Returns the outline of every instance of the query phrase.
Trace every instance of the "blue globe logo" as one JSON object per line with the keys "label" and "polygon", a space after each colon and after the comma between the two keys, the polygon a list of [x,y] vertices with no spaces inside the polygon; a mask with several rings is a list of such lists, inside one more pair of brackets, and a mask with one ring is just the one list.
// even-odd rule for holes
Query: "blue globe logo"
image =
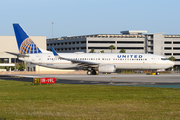
{"label": "blue globe logo", "polygon": [[26,39],[22,42],[22,43],[20,47],[20,54],[31,54],[38,53],[42,53],[40,50],[33,41],[29,38],[28,38]]}

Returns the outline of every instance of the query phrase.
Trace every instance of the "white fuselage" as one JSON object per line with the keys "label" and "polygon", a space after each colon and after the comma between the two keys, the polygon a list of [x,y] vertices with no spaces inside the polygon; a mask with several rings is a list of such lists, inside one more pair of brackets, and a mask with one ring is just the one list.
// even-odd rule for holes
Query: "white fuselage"
{"label": "white fuselage", "polygon": [[[62,57],[72,59],[83,61],[93,62],[95,63],[99,63],[99,65],[104,64],[112,64],[116,66],[116,69],[128,69],[126,70],[135,69],[150,70],[165,69],[170,67],[174,65],[175,64],[171,61],[167,60],[168,59],[164,57],[159,55],[149,54],[137,54],[131,53],[133,54],[121,53],[60,53],[59,55]],[[81,67],[80,65],[73,63],[70,61],[59,59],[54,57],[53,53],[42,53],[40,54],[29,54],[28,53],[29,57],[21,58],[21,60],[35,64],[51,68],[62,69],[77,69]]]}

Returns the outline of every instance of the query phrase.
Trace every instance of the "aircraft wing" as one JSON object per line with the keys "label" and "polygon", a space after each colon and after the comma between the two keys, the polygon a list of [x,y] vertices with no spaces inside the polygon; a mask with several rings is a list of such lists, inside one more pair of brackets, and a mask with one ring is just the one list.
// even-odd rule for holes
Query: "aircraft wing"
{"label": "aircraft wing", "polygon": [[77,60],[71,59],[60,57],[60,59],[65,59],[63,60],[71,61],[73,63],[78,63],[80,65],[99,65],[99,63],[92,62],[86,61]]}
{"label": "aircraft wing", "polygon": [[86,66],[99,65],[99,63],[91,62],[87,61],[77,60],[66,58],[59,56],[52,46],[50,46],[51,49],[55,57],[58,58],[65,60],[70,61],[73,63],[76,63],[81,66]]}
{"label": "aircraft wing", "polygon": [[20,54],[10,52],[6,52],[6,53],[17,56],[18,57],[30,57],[28,55]]}

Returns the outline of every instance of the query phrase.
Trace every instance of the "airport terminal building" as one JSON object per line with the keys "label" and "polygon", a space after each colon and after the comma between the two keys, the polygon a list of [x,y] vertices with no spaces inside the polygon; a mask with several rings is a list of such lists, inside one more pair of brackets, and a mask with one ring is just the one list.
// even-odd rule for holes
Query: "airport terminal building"
{"label": "airport terminal building", "polygon": [[50,50],[50,46],[54,47],[55,50],[60,53],[69,53],[82,51],[86,53],[90,52],[93,47],[96,53],[97,53],[103,50],[104,50],[105,53],[109,53],[111,52],[110,48],[108,48],[112,45],[116,46],[114,47],[116,48],[112,50],[113,53],[119,53],[121,49],[125,49],[127,54],[128,53],[142,53],[153,54],[162,55],[168,58],[172,56],[176,57],[175,64],[176,65],[180,65],[180,35],[167,35],[160,33],[147,34],[147,31],[134,31],[130,30],[126,31],[121,31],[121,34],[101,34],[87,35],[81,36],[65,37],[57,38],[47,39],[47,50]]}
{"label": "airport terminal building", "polygon": [[[162,55],[168,58],[172,56],[176,57],[175,64],[176,65],[180,66],[180,35],[167,35],[160,33],[147,34],[147,31],[134,31],[128,30],[130,31],[122,31],[121,34],[102,34],[86,35],[82,36],[64,37],[58,38],[46,39],[46,36],[30,36],[32,39],[37,45],[39,47],[43,49],[46,49],[50,51],[50,46],[53,46],[57,52],[62,53],[70,53],[84,51],[82,52],[89,53],[93,47],[96,53],[97,53],[103,50],[104,50],[105,53],[111,53],[110,46],[113,45],[116,47],[111,51],[114,53],[119,53],[121,49],[125,49],[127,54],[128,53],[142,53],[153,54]],[[10,52],[19,53],[19,51],[17,45],[15,36],[0,36],[0,66],[15,66],[15,63],[17,58],[16,56],[5,53],[6,51]],[[27,64],[27,71],[47,71],[51,70],[47,68],[43,68],[39,66],[36,66],[31,64]]]}

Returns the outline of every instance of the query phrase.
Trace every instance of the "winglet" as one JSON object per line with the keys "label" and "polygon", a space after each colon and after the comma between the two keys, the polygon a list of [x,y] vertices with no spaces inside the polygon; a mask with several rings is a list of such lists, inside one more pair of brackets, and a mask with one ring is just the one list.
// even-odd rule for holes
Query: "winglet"
{"label": "winglet", "polygon": [[55,56],[59,56],[52,46],[50,46],[51,49],[54,55]]}

